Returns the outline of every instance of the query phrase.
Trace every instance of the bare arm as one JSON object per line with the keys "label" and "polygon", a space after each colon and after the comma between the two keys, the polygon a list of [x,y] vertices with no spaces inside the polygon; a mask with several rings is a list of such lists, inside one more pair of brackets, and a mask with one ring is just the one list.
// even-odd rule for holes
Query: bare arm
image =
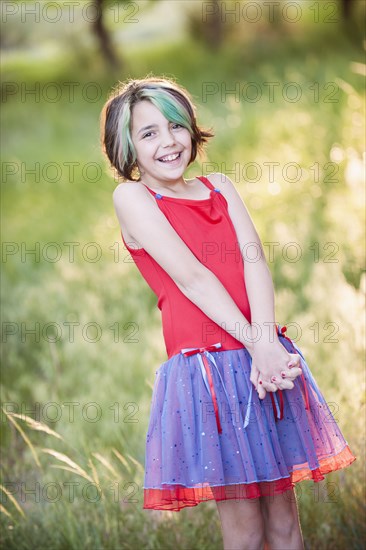
{"label": "bare arm", "polygon": [[254,324],[253,341],[272,342],[278,338],[275,328],[275,304],[273,283],[271,273],[267,264],[261,241],[255,226],[245,205],[229,178],[221,174],[217,173],[210,177],[224,190],[228,206],[229,214],[235,228],[241,252],[244,262],[244,277],[250,306],[252,327]]}
{"label": "bare arm", "polygon": [[[265,390],[274,391],[278,389],[293,389],[292,379],[302,373],[298,367],[293,368],[289,372],[288,365],[300,365],[300,357],[296,354],[289,354],[279,341],[275,325],[275,314],[274,291],[272,278],[258,233],[245,205],[230,179],[222,173],[214,173],[210,178],[220,188],[221,186],[228,204],[228,210],[236,232],[238,241],[244,262],[244,275],[251,311],[252,333],[253,342],[252,357],[257,369],[250,378],[255,385],[260,378]],[[273,376],[277,380],[276,384],[270,382]],[[263,392],[258,396],[263,397]]]}
{"label": "bare arm", "polygon": [[251,326],[219,279],[199,261],[175,231],[150,195],[147,190],[140,187],[131,182],[118,185],[113,194],[113,198],[115,210],[120,223],[127,227],[130,234],[159,264],[169,275],[184,295],[211,319],[244,345],[250,353],[252,348],[251,333]]}

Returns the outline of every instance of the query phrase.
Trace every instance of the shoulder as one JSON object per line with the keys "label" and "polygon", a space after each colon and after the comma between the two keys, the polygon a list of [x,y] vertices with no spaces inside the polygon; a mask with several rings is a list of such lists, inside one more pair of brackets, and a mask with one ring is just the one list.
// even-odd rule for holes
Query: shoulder
{"label": "shoulder", "polygon": [[222,173],[221,173],[216,172],[211,174],[207,177],[215,187],[231,192],[236,189],[233,183],[229,177]]}
{"label": "shoulder", "polygon": [[229,177],[222,173],[212,173],[209,178],[215,187],[219,188],[227,204],[229,214],[234,223],[238,223],[244,219],[246,219],[248,223],[252,223],[247,207],[241,195],[233,182]]}
{"label": "shoulder", "polygon": [[[113,202],[115,211],[123,234],[127,242],[132,242],[139,248],[144,248],[146,243],[141,244],[140,236],[140,228],[146,226],[146,221],[149,220],[157,225],[161,222],[161,213],[153,197],[144,185],[135,181],[127,181],[118,185],[113,192]],[[141,238],[145,238],[142,234]]]}
{"label": "shoulder", "polygon": [[127,181],[117,185],[113,192],[113,201],[118,201],[124,198],[127,198],[137,193],[138,195],[142,191],[144,191],[143,186],[139,182],[133,181]]}
{"label": "shoulder", "polygon": [[232,180],[227,176],[225,174],[216,172],[209,175],[208,178],[211,182],[216,188],[220,189],[222,195],[228,204],[230,209],[230,205],[238,204],[238,202],[243,203],[241,196]]}
{"label": "shoulder", "polygon": [[112,195],[115,208],[119,210],[123,210],[126,208],[130,209],[133,205],[138,204],[145,205],[149,205],[153,203],[152,198],[150,194],[144,185],[138,182],[134,181],[128,181],[119,184],[114,190]]}

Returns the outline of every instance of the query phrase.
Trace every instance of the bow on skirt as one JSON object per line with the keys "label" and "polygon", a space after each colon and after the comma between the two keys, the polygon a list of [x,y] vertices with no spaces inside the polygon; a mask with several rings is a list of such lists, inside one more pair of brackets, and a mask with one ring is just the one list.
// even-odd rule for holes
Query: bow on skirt
{"label": "bow on skirt", "polygon": [[[229,404],[230,404],[229,398],[222,378],[216,363],[215,358],[210,352],[215,351],[222,347],[221,341],[204,347],[196,348],[185,348],[180,351],[185,356],[189,356],[197,354],[203,379],[206,387],[211,396],[213,404],[217,427],[219,434],[222,433],[218,403],[213,382],[209,361],[209,359],[216,369],[222,386]],[[284,406],[282,389],[275,392],[268,392],[271,399],[274,417],[276,421],[283,419],[283,410]],[[281,327],[277,324],[278,330],[278,335],[285,338],[290,342],[296,353],[300,355],[301,366],[304,368],[305,360],[301,352],[288,336],[285,336],[286,326]],[[244,430],[248,425],[251,411],[253,384],[251,384],[249,398],[243,426]],[[303,387],[305,403],[305,409],[309,411],[309,400],[306,379],[302,371],[301,378]],[[276,394],[279,394],[279,404]]]}
{"label": "bow on skirt", "polygon": [[211,360],[216,369],[224,391],[229,403],[229,398],[225,386],[213,355],[208,352],[216,350],[222,346],[221,342],[200,348],[185,348],[180,351],[184,356],[188,356],[199,353],[198,358],[204,383],[212,398],[218,431],[221,435],[222,430],[219,413],[218,404],[217,400],[211,372],[209,365],[208,358]]}

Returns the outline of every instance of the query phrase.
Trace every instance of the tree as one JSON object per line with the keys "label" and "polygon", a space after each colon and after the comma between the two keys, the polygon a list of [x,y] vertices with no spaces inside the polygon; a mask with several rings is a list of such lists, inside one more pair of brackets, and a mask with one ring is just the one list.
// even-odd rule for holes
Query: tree
{"label": "tree", "polygon": [[[105,24],[105,12],[108,7],[113,7],[114,13],[118,14],[117,18],[119,21],[119,7],[124,7],[124,15],[128,13],[130,7],[137,6],[140,11],[140,5],[130,0],[92,0],[96,14],[96,18],[92,24],[92,29],[99,43],[101,53],[107,64],[113,69],[121,69],[121,61],[118,57],[113,44],[109,31]],[[148,7],[151,7],[160,0],[148,0],[144,10]],[[130,12],[128,16],[133,16]]]}
{"label": "tree", "polygon": [[342,0],[342,12],[345,19],[349,19],[349,18],[351,14],[351,7],[353,3],[353,0]]}
{"label": "tree", "polygon": [[92,28],[96,36],[100,46],[101,52],[104,58],[107,63],[112,69],[116,69],[120,67],[120,63],[114,50],[111,38],[107,29],[105,25],[104,18],[104,9],[106,4],[104,0],[94,0],[94,5],[96,12],[96,17],[92,24]]}

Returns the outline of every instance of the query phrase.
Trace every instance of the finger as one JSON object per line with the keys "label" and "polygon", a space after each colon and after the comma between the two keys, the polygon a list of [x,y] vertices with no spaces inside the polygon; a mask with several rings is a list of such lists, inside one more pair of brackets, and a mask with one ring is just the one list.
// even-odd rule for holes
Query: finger
{"label": "finger", "polygon": [[303,372],[301,368],[293,368],[295,369],[291,369],[292,373],[292,378],[294,374],[296,378],[297,377],[301,375],[302,375]]}
{"label": "finger", "polygon": [[268,384],[259,377],[258,382],[258,387],[257,385],[258,392],[258,396],[262,399],[266,396],[267,390],[266,384]]}
{"label": "finger", "polygon": [[275,376],[274,375],[271,379],[278,389],[282,390],[283,389],[292,389],[293,387],[293,382],[290,378],[286,378],[284,377],[278,378]]}
{"label": "finger", "polygon": [[283,369],[281,372],[281,378],[284,379],[294,379],[298,376],[302,374],[302,369],[297,367],[294,367],[290,369]]}
{"label": "finger", "polygon": [[250,375],[250,381],[255,387],[257,390],[258,380],[258,374],[252,371]]}
{"label": "finger", "polygon": [[[262,379],[262,384],[265,390],[271,392],[276,392],[278,388],[277,387],[275,383],[269,381],[263,380]],[[261,382],[260,380],[259,383]]]}
{"label": "finger", "polygon": [[260,374],[258,370],[259,369],[253,368],[252,372],[251,370],[250,380],[254,387],[257,392],[258,392],[259,386],[258,381]]}
{"label": "finger", "polygon": [[263,385],[259,384],[258,384],[258,390],[257,388],[258,394],[258,396],[261,400],[265,398],[266,394],[267,393],[263,387]]}
{"label": "finger", "polygon": [[288,379],[284,380],[281,380],[281,382],[278,382],[277,385],[278,389],[283,390],[289,389],[293,389],[294,385],[292,381]]}
{"label": "finger", "polygon": [[294,376],[294,374],[295,372],[297,376],[298,374],[298,373],[302,374],[302,367],[300,366],[293,366],[283,370],[288,373],[289,376]]}
{"label": "finger", "polygon": [[289,354],[293,356],[293,358],[289,361],[288,366],[290,368],[296,367],[300,367],[301,365],[301,359],[299,354]]}

